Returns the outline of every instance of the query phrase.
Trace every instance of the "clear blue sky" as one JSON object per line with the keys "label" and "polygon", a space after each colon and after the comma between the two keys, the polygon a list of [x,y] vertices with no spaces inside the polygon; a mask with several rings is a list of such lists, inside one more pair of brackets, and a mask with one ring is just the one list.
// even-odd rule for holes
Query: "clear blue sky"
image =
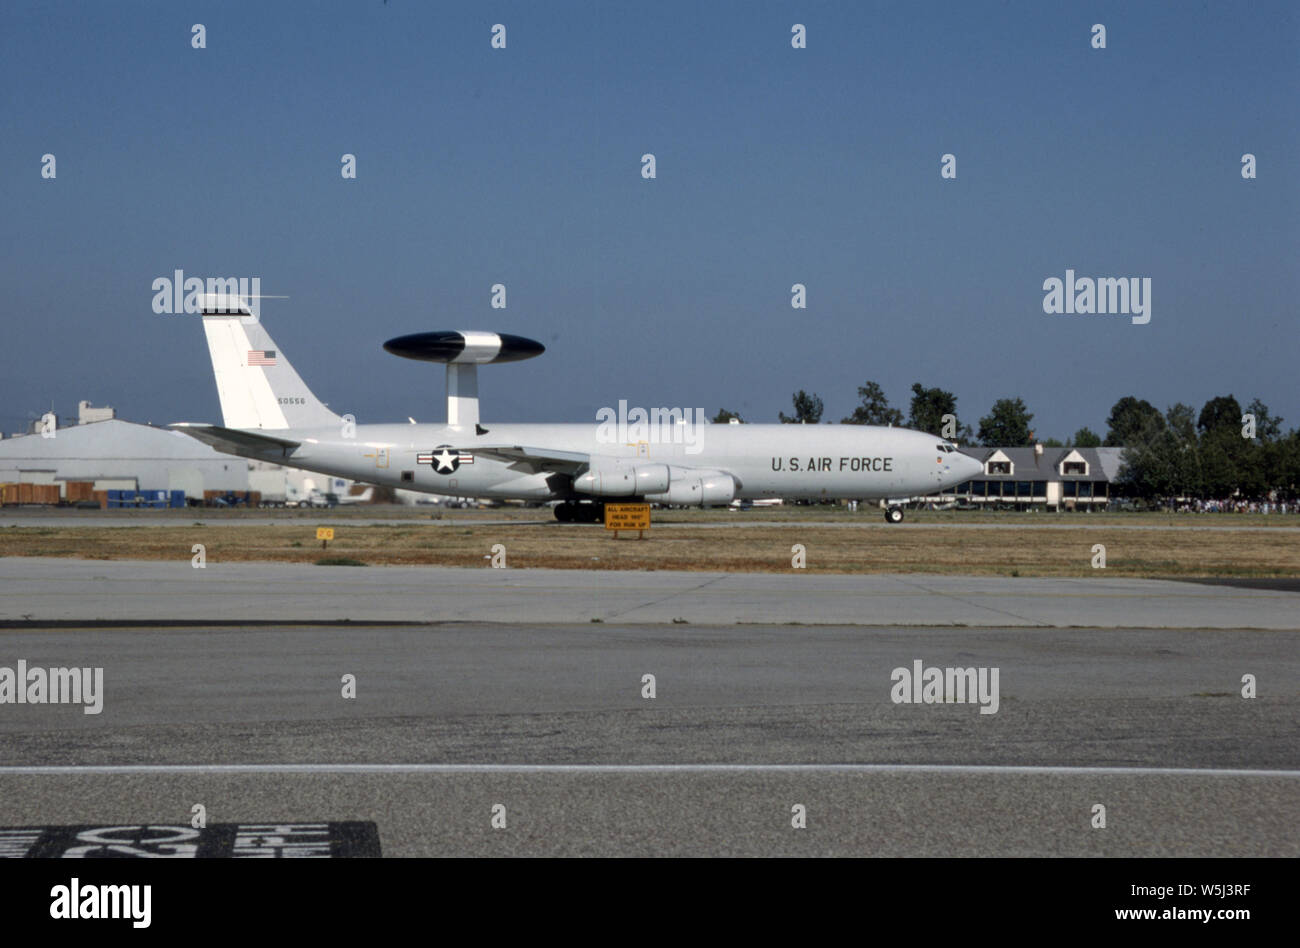
{"label": "clear blue sky", "polygon": [[[263,304],[264,324],[313,389],[335,409],[365,421],[442,420],[442,369],[388,356],[381,342],[404,332],[469,328],[527,334],[549,346],[542,358],[482,371],[484,420],[591,421],[601,405],[730,407],[753,421],[773,421],[799,387],[821,394],[831,421],[850,413],[863,380],[875,379],[905,412],[912,382],[954,390],[962,420],[975,425],[997,397],[1023,396],[1039,436],[1067,437],[1083,424],[1103,433],[1107,410],[1122,395],[1199,405],[1218,393],[1261,398],[1292,427],[1300,423],[1298,340],[1300,21],[1295,3],[420,3],[34,3],[8,1],[0,14],[3,136],[0,142],[1,428],[13,432],[52,402],[62,416],[86,397],[134,421],[221,420],[201,329],[195,318],[153,315],[151,281],[180,267],[189,275],[261,276],[263,291],[292,297]],[[1152,321],[1044,315],[1042,281],[1071,267],[1088,276],[1147,276],[1153,280]],[[792,283],[808,285],[808,309],[790,309]],[[507,284],[508,309],[490,309],[489,287]],[[790,25],[807,24],[808,49],[790,48]],[[1258,156],[1258,180],[1240,178],[1242,153]],[[957,155],[957,180],[939,178],[942,153]],[[358,179],[340,178],[341,154],[357,155]],[[507,50],[489,48],[494,22],[507,25]],[[642,180],[639,157],[656,154],[658,179]],[[1090,48],[1092,23],[1106,24],[1108,49]],[[207,49],[190,48],[191,24],[207,26]],[[40,177],[44,153],[57,155],[57,179]]]}

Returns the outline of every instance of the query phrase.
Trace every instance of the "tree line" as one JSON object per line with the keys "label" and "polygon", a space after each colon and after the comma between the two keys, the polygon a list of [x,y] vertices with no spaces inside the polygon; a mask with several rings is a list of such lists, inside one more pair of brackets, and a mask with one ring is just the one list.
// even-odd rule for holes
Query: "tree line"
{"label": "tree line", "polygon": [[[905,426],[967,444],[1002,447],[1030,446],[1039,440],[1045,447],[1125,447],[1115,493],[1147,499],[1174,497],[1221,499],[1237,496],[1252,499],[1295,499],[1300,485],[1300,428],[1283,433],[1281,420],[1257,397],[1243,409],[1232,394],[1208,400],[1198,414],[1189,404],[1177,403],[1162,412],[1147,401],[1125,395],[1110,410],[1104,439],[1085,425],[1064,442],[1037,438],[1031,426],[1033,415],[1020,397],[998,399],[974,429],[958,420],[956,396],[951,392],[914,383],[907,415],[891,404],[878,383],[870,380],[858,388],[859,403],[841,424]],[[821,424],[824,408],[821,397],[801,390],[792,395],[793,414],[779,413],[781,423]],[[744,420],[736,413],[723,409],[712,419],[716,424]]]}

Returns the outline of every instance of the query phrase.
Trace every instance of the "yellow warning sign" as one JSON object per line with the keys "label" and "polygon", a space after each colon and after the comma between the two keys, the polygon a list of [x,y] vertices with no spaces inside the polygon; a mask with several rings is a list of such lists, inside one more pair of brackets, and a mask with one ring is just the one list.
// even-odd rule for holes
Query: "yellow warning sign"
{"label": "yellow warning sign", "polygon": [[650,506],[646,504],[607,504],[605,506],[605,529],[610,530],[633,530],[642,531],[650,528]]}
{"label": "yellow warning sign", "polygon": [[323,540],[334,540],[334,528],[326,527],[318,527],[316,531],[316,539]]}

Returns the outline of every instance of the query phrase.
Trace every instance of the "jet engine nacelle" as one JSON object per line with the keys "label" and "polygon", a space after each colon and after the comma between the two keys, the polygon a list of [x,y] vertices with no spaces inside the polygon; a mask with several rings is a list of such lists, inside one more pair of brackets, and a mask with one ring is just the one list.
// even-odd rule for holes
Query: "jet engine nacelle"
{"label": "jet engine nacelle", "polygon": [[645,499],[650,502],[689,506],[727,505],[735,498],[737,483],[731,475],[720,472],[700,471],[673,467],[671,481],[667,491],[655,494],[645,494]]}
{"label": "jet engine nacelle", "polygon": [[573,488],[580,492],[597,496],[623,497],[644,495],[650,493],[659,493],[670,490],[672,479],[668,465],[651,463],[631,466],[607,466],[593,467],[586,473],[574,479]]}

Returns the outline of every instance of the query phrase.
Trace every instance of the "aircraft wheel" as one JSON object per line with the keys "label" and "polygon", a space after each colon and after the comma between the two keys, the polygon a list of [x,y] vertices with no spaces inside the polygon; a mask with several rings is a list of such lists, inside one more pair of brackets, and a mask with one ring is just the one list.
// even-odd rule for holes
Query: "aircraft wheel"
{"label": "aircraft wheel", "polygon": [[903,508],[896,506],[891,506],[886,510],[885,519],[890,523],[901,523],[904,519],[904,513]]}
{"label": "aircraft wheel", "polygon": [[574,506],[567,502],[562,502],[554,508],[555,517],[560,522],[566,523],[573,522],[575,513]]}

